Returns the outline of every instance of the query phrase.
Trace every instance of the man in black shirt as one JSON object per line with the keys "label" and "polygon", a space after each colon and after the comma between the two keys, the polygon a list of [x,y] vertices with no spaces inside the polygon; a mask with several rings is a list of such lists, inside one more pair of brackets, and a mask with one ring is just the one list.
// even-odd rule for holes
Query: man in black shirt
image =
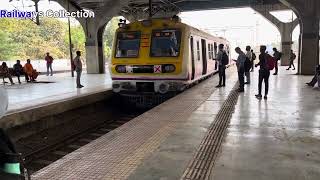
{"label": "man in black shirt", "polygon": [[273,56],[275,60],[275,73],[272,75],[277,75],[278,73],[278,61],[281,59],[282,53],[280,52],[275,48],[273,48],[274,53]]}
{"label": "man in black shirt", "polygon": [[264,79],[265,85],[265,94],[264,99],[267,99],[268,92],[269,86],[269,82],[270,70],[268,69],[267,60],[269,55],[265,53],[266,49],[266,46],[260,46],[260,52],[261,54],[259,56],[259,63],[254,66],[260,66],[259,75],[259,82],[258,87],[259,93],[256,95],[255,95],[258,99],[262,99],[262,95],[261,90],[262,92],[262,82]]}
{"label": "man in black shirt", "polygon": [[[14,64],[13,68],[14,72],[18,79],[19,84],[21,84],[20,77],[20,76],[25,74],[22,66],[19,59],[18,61],[17,59],[17,63],[15,64]],[[28,76],[26,76],[26,81],[28,81]]]}

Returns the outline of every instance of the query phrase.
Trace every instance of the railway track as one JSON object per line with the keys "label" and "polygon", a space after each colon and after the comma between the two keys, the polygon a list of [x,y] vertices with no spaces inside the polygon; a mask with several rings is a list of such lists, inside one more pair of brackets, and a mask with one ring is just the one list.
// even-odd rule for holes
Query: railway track
{"label": "railway track", "polygon": [[[146,110],[122,107],[111,102],[99,102],[99,103],[68,112],[58,115],[58,118],[64,117],[68,118],[70,114],[81,113],[81,115],[75,117],[79,119],[75,122],[69,119],[69,122],[46,130],[26,138],[20,140],[16,143],[18,151],[22,153],[25,160],[25,165],[29,172],[31,174],[45,167],[66,155],[87,144],[102,136],[119,127],[134,118],[146,111]],[[89,107],[91,106],[95,106],[95,108]],[[87,123],[92,122],[94,123]]]}

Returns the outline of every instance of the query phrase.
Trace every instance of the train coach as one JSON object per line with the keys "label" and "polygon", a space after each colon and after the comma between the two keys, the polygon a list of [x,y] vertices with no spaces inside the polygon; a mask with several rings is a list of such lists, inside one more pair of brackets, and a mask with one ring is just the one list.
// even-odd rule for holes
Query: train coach
{"label": "train coach", "polygon": [[167,18],[169,19],[151,19],[142,21],[138,21],[127,24],[123,24],[117,29],[113,46],[110,70],[111,74],[113,91],[120,94],[136,94],[151,93],[160,95],[175,92],[182,91],[187,87],[192,84],[215,73],[218,69],[216,60],[219,44],[224,44],[227,54],[230,53],[229,43],[225,38],[216,37],[191,26],[181,23],[179,19]]}

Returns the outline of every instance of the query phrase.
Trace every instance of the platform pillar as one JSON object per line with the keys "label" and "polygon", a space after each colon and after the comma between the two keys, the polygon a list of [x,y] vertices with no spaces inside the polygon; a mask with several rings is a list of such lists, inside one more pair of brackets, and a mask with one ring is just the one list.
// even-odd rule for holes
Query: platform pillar
{"label": "platform pillar", "polygon": [[93,22],[92,24],[86,23],[86,32],[85,30],[86,38],[85,46],[86,52],[86,58],[85,56],[87,68],[87,73],[94,74],[100,73],[104,73],[105,71],[105,61],[104,50],[103,35],[105,27],[105,24],[100,27],[96,27],[96,26]]}
{"label": "platform pillar", "polygon": [[[119,13],[124,4],[128,3],[130,0],[123,0],[121,1],[101,1],[99,4],[99,8],[92,9],[95,15],[94,17],[90,18],[77,18],[77,19],[83,28],[86,38],[85,46],[86,52],[86,56],[82,58],[86,61],[87,73],[96,74],[105,72],[105,63],[104,50],[103,35],[106,24],[115,16],[119,15]],[[61,0],[54,0],[67,10],[69,9],[70,12],[73,12],[82,10],[81,6],[81,2],[75,3],[71,1]]]}
{"label": "platform pillar", "polygon": [[301,42],[301,55],[300,70],[300,74],[306,75],[310,75],[314,74],[314,72],[315,66],[319,64],[319,19],[314,17],[302,17],[302,25],[303,23],[302,30],[303,30]]}
{"label": "platform pillar", "polygon": [[320,5],[320,0],[280,0],[281,2],[289,7],[295,11],[300,20],[301,28],[301,46],[298,73],[302,75],[310,75],[314,74],[315,65],[319,64],[319,23],[320,11],[319,13]]}
{"label": "platform pillar", "polygon": [[260,5],[252,6],[253,9],[264,17],[275,26],[276,26],[280,33],[281,37],[281,51],[283,55],[282,54],[281,62],[281,66],[288,66],[290,61],[289,59],[290,53],[291,48],[292,50],[292,43],[293,45],[292,38],[292,33],[294,29],[299,23],[298,19],[293,20],[292,22],[286,23],[282,22],[272,15],[270,12],[271,11],[287,9],[289,8],[281,4],[276,4],[278,5]]}

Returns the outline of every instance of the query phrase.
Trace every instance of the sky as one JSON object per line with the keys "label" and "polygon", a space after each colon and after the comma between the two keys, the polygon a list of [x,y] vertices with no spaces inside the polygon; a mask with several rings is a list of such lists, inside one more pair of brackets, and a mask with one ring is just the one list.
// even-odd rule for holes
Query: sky
{"label": "sky", "polygon": [[[183,12],[179,15],[184,23],[194,26],[211,34],[227,38],[231,42],[233,47],[238,46],[243,47],[250,44],[252,47],[263,44],[280,43],[280,34],[275,26],[272,24],[262,16],[250,8],[238,8],[236,9],[229,9],[213,10],[203,11]],[[9,0],[2,0],[0,4],[0,9],[12,10],[16,8],[20,10],[30,11],[34,10],[33,2],[29,0],[24,0],[9,2]],[[64,9],[59,4],[53,1],[49,2],[48,0],[42,0],[39,4],[39,10],[45,11],[49,9],[57,10]],[[271,13],[284,22],[289,22],[297,17],[290,11],[281,11]],[[298,40],[299,28],[297,27],[294,31],[293,36],[293,40]]]}

